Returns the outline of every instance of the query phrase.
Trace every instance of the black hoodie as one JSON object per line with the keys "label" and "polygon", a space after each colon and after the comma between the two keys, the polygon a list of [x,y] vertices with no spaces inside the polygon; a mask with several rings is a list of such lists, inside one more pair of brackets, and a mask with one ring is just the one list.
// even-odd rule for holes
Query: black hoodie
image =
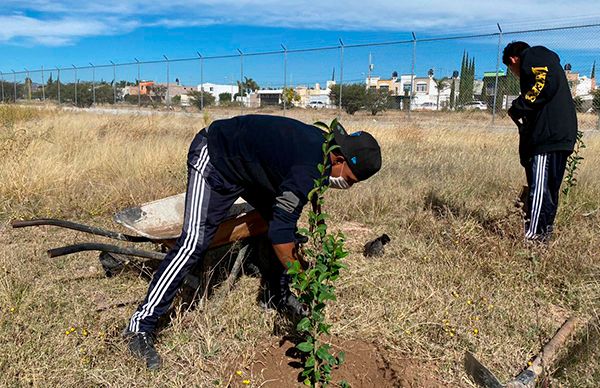
{"label": "black hoodie", "polygon": [[577,120],[575,107],[565,73],[561,66],[559,56],[552,51],[542,46],[535,46],[524,50],[520,57],[520,83],[521,95],[512,102],[511,114],[516,118],[522,118],[524,124],[520,129],[520,136],[519,151],[521,162],[524,166],[531,157],[538,154],[557,151],[572,152],[576,141],[577,131]]}

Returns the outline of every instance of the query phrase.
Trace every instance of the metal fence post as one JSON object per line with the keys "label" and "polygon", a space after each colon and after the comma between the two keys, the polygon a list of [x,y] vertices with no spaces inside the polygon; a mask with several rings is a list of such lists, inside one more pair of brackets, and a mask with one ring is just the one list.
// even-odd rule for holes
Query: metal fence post
{"label": "metal fence post", "polygon": [[57,67],[57,96],[59,106],[61,103],[61,93],[60,86],[61,88],[60,75],[60,68]]}
{"label": "metal fence post", "polygon": [[44,68],[42,64],[41,69],[42,87],[42,101],[45,101],[45,83],[44,72]]}
{"label": "metal fence post", "polygon": [[492,126],[495,122],[498,91],[498,86],[500,59],[500,54],[502,38],[502,34],[503,32],[498,22],[497,27],[499,31],[498,36],[497,60],[496,68],[495,81],[494,92],[493,105]]}
{"label": "metal fence post", "polygon": [[286,93],[287,85],[287,49],[282,43],[281,46],[283,48],[284,58],[284,83],[282,96],[283,102],[283,115],[285,118],[287,106],[287,101],[285,93]]}
{"label": "metal fence post", "polygon": [[136,58],[134,58],[137,64],[137,73],[138,93],[138,108],[142,107],[141,106],[141,76],[140,61]]}
{"label": "metal fence post", "polygon": [[415,77],[415,73],[416,53],[416,42],[417,44],[416,34],[413,32],[411,32],[413,39],[412,65],[411,70],[411,82],[409,94],[408,119],[409,118],[410,120],[411,116],[412,104],[413,95],[415,88],[414,82]]}
{"label": "metal fence post", "polygon": [[341,116],[342,106],[343,84],[343,76],[344,54],[344,44],[341,38],[339,38],[340,48],[340,86],[338,116]]}
{"label": "metal fence post", "polygon": [[241,98],[240,104],[241,110],[241,114],[245,113],[244,112],[244,93],[242,89],[243,89],[244,80],[243,59],[243,52],[239,49],[237,49],[240,55],[240,91],[239,91]]}
{"label": "metal fence post", "polygon": [[27,92],[27,100],[31,100],[31,82],[30,73],[28,69],[26,68],[24,68],[26,72],[26,76]]}
{"label": "metal fence post", "polygon": [[95,82],[95,67],[90,61],[89,63],[92,68],[92,86],[93,102],[94,107],[96,105],[96,101]]}
{"label": "metal fence post", "polygon": [[14,70],[12,68],[11,70],[13,73],[13,77],[14,95],[14,103],[16,103],[17,99],[17,93],[16,78],[16,74]]}
{"label": "metal fence post", "polygon": [[72,66],[74,69],[74,81],[75,79],[74,88],[74,99],[75,107],[79,106],[78,105],[77,87],[78,85],[77,72],[77,68],[76,66],[72,64]]}
{"label": "metal fence post", "polygon": [[201,91],[200,100],[200,109],[203,110],[204,108],[204,90],[203,85],[204,81],[203,77],[204,69],[204,59],[202,55],[198,52],[196,52],[200,59],[200,93]]}
{"label": "metal fence post", "polygon": [[165,103],[167,104],[167,108],[169,108],[169,110],[171,106],[170,103],[170,96],[169,79],[170,75],[169,73],[170,69],[169,60],[167,56],[163,54],[164,59],[165,57],[166,63],[166,80],[167,88],[166,92]]}
{"label": "metal fence post", "polygon": [[113,88],[113,104],[116,105],[116,82],[117,84],[116,77],[116,67],[115,63],[111,60],[109,61],[113,66]]}
{"label": "metal fence post", "polygon": [[1,87],[1,91],[2,101],[0,102],[4,103],[5,98],[4,89],[4,79],[3,74],[0,70]]}

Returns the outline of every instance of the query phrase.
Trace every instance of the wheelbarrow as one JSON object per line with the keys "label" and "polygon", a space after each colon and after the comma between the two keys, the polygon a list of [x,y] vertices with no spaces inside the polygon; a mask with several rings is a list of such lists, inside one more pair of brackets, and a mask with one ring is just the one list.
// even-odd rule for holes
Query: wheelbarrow
{"label": "wheelbarrow", "polygon": [[[152,273],[146,269],[155,269],[167,250],[173,247],[181,232],[184,217],[185,201],[185,193],[172,196],[122,210],[114,215],[114,220],[134,233],[128,234],[65,220],[49,219],[15,220],[11,222],[13,228],[18,228],[47,225],[70,229],[93,235],[129,243],[152,245],[153,250],[127,247],[122,245],[93,242],[85,242],[51,249],[47,251],[49,257],[56,257],[84,251],[100,251],[100,261],[107,276],[113,276],[129,264],[145,270],[146,276]],[[198,267],[184,280],[184,284],[198,291],[203,285],[206,292],[212,281],[219,282],[226,273],[227,288],[231,288],[239,275],[247,258],[253,258],[250,263],[253,272],[264,272],[273,266],[274,256],[266,235],[268,225],[256,210],[240,198],[234,203],[226,219],[219,227],[206,255]],[[134,258],[146,259],[140,268]],[[218,269],[221,276],[213,276]]]}

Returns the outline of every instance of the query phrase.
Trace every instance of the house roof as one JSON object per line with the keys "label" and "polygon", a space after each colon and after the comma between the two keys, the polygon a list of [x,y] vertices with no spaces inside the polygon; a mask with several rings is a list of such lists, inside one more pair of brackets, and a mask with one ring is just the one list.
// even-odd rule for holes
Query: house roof
{"label": "house roof", "polygon": [[[494,77],[496,76],[496,72],[494,71],[490,71],[492,72],[484,72],[483,78],[484,77]],[[498,71],[498,76],[504,76],[506,75],[503,69]]]}

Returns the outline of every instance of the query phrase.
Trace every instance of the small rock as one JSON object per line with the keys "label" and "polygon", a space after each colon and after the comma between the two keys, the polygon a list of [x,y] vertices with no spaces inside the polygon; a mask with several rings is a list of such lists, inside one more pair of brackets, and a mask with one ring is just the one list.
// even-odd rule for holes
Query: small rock
{"label": "small rock", "polygon": [[366,257],[371,257],[380,256],[384,254],[384,246],[391,241],[390,237],[386,234],[382,234],[381,236],[371,241],[367,242],[364,246],[363,255]]}

